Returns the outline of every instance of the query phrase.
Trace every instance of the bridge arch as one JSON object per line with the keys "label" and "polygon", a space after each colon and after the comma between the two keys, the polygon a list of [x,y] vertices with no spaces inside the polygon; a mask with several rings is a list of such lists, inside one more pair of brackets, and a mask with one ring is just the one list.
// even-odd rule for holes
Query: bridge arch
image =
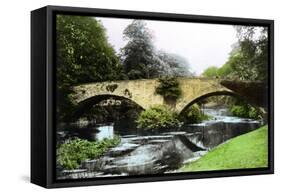
{"label": "bridge arch", "polygon": [[[178,79],[182,95],[175,103],[174,108],[179,113],[194,102],[209,96],[222,95],[228,95],[235,96],[242,99],[255,107],[266,107],[266,103],[263,102],[266,97],[262,95],[264,90],[262,86],[258,86],[259,84],[255,82],[241,82],[233,81],[229,83],[225,80],[205,78],[191,78],[179,77]],[[99,97],[96,96],[115,96],[115,98],[125,98],[134,102],[144,109],[146,109],[152,106],[165,103],[165,99],[160,95],[155,92],[155,90],[159,84],[159,79],[141,79],[139,80],[129,80],[113,81],[90,83],[79,85],[73,87],[73,102],[80,105],[87,104],[88,100],[98,101]],[[261,96],[258,98],[255,96]],[[235,88],[233,85],[235,83]]]}
{"label": "bridge arch", "polygon": [[145,108],[141,106],[141,105],[129,98],[122,96],[110,94],[103,94],[99,95],[95,95],[88,98],[78,103],[76,108],[72,115],[72,117],[76,119],[80,117],[83,113],[87,111],[95,105],[98,104],[103,101],[108,99],[112,99],[116,100],[125,101],[129,102],[135,105],[142,110],[145,110]]}
{"label": "bridge arch", "polygon": [[179,113],[180,115],[184,112],[194,104],[200,101],[210,97],[217,96],[231,96],[241,100],[248,103],[249,104],[259,111],[259,107],[256,106],[251,103],[246,99],[240,95],[234,92],[230,91],[216,91],[212,92],[206,93],[195,98],[184,106],[184,107]]}

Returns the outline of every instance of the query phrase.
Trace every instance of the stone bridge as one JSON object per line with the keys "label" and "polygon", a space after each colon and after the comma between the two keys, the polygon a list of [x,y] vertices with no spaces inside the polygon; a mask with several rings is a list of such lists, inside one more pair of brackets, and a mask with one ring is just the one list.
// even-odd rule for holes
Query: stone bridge
{"label": "stone bridge", "polygon": [[[112,81],[108,82],[100,82],[85,84],[73,87],[74,95],[73,95],[75,102],[83,106],[88,106],[91,104],[96,104],[103,100],[111,97],[119,100],[126,99],[132,101],[144,109],[146,109],[154,105],[163,104],[164,100],[162,96],[155,93],[155,90],[159,83],[157,79],[141,79],[137,80]],[[242,82],[233,86],[233,81],[223,81],[219,79],[199,78],[186,78],[182,77],[178,79],[182,93],[181,97],[176,102],[174,107],[176,111],[180,113],[184,109],[188,107],[198,100],[211,96],[222,95],[232,95],[244,98],[246,94],[246,100],[257,106],[262,107],[262,104],[256,100],[256,91],[249,90],[249,83]],[[250,83],[250,88],[254,88]],[[244,90],[240,90],[242,86]]]}

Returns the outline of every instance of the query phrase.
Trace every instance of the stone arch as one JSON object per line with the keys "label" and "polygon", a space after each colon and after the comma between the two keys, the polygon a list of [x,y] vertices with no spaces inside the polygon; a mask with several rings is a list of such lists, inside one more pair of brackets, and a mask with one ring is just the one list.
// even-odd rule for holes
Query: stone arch
{"label": "stone arch", "polygon": [[250,104],[256,108],[258,109],[259,108],[254,105],[253,105],[246,100],[245,98],[238,94],[234,92],[230,91],[214,91],[216,92],[212,92],[206,93],[195,98],[189,102],[180,110],[179,114],[181,114],[191,106],[197,102],[199,102],[201,100],[205,99],[209,97],[216,96],[231,96],[242,100]]}
{"label": "stone arch", "polygon": [[143,108],[146,109],[156,104],[163,104],[163,97],[159,95],[155,94],[155,88],[158,84],[158,81],[155,79],[142,79],[140,80],[128,80],[109,82],[105,82],[89,83],[81,85],[75,86],[73,88],[73,100],[75,103],[79,103],[89,98],[99,95],[113,95],[127,98],[135,102]]}
{"label": "stone arch", "polygon": [[144,110],[145,108],[136,102],[129,98],[122,96],[111,94],[100,94],[98,95],[92,96],[86,99],[85,99],[77,104],[77,108],[75,110],[72,115],[72,117],[76,119],[80,116],[92,106],[99,103],[104,100],[112,98],[116,100],[125,100],[131,102],[137,106],[141,109]]}

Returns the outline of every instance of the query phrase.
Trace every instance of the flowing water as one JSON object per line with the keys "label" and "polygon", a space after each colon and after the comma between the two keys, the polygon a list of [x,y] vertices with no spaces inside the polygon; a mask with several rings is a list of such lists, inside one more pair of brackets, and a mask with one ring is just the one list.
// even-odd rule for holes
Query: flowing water
{"label": "flowing water", "polygon": [[183,164],[197,160],[211,149],[233,137],[249,132],[261,126],[261,121],[230,116],[227,108],[213,109],[209,108],[203,110],[205,114],[212,115],[212,119],[198,124],[192,124],[186,125],[176,130],[162,130],[146,131],[134,129],[125,129],[112,123],[98,126],[87,125],[79,123],[74,125],[66,130],[57,133],[57,140],[62,143],[64,139],[72,137],[77,137],[91,141],[101,140],[104,138],[111,138],[116,134],[121,135],[121,143],[107,152],[100,158],[82,162],[80,168],[75,170],[63,170],[58,167],[57,174],[59,179],[91,178],[96,177],[133,175],[166,173],[173,172],[182,166]]}

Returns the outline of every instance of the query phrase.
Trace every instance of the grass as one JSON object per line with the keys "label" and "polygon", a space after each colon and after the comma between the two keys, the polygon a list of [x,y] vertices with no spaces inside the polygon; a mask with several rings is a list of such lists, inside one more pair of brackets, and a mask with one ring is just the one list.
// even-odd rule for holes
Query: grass
{"label": "grass", "polygon": [[268,126],[264,126],[256,130],[232,139],[220,145],[208,153],[198,160],[192,163],[185,165],[179,170],[183,172],[194,171],[204,171],[219,170],[232,169],[253,168],[268,167]]}

